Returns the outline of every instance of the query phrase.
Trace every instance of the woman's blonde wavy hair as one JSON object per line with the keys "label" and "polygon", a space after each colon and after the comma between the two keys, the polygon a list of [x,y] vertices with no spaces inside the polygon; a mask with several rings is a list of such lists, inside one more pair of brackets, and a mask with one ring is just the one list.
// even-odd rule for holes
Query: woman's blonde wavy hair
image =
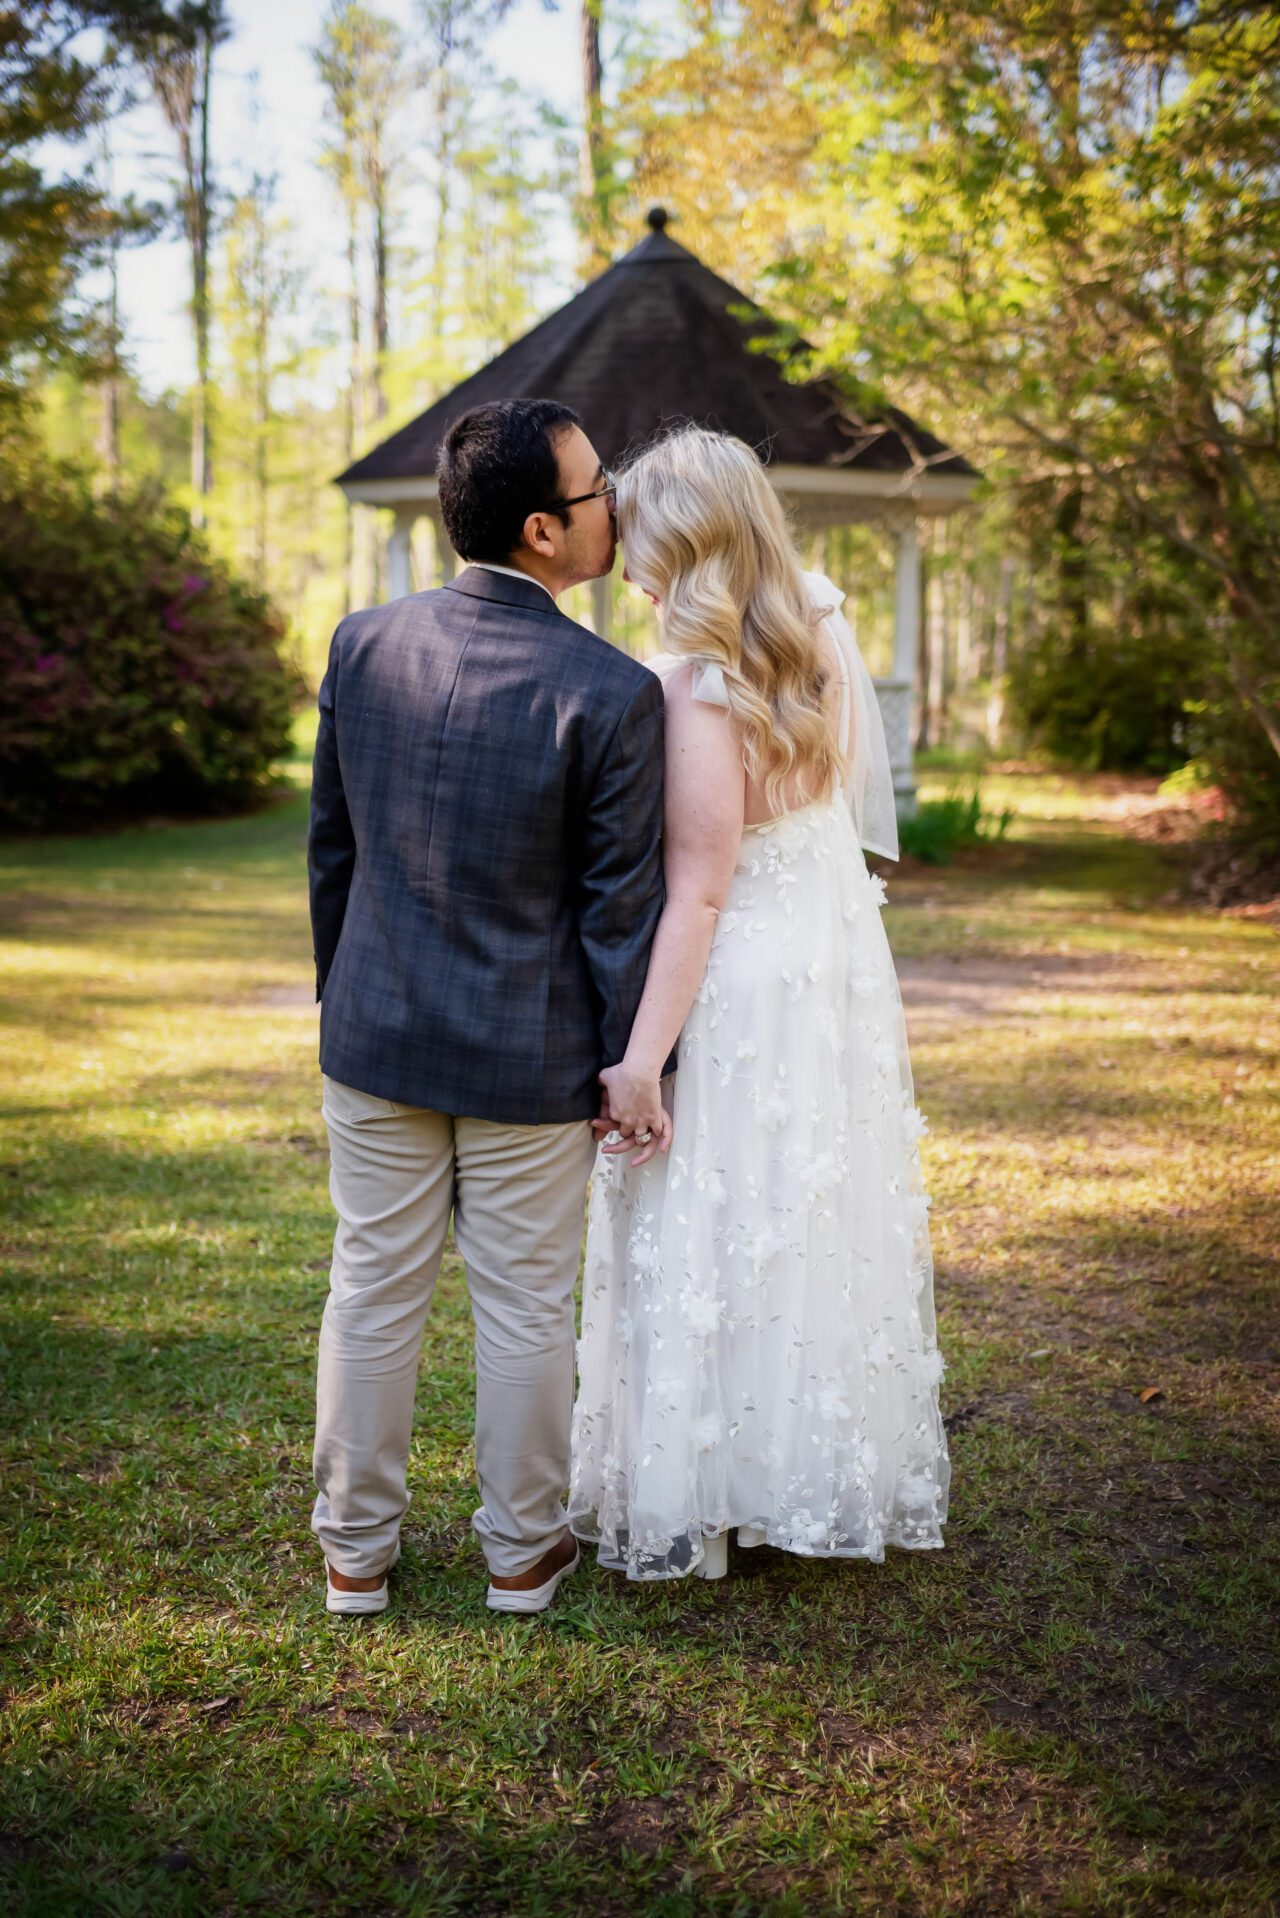
{"label": "woman's blonde wavy hair", "polygon": [[690,426],[673,431],[637,456],[618,478],[617,524],[630,578],[662,602],[664,648],[674,653],[711,660],[721,666],[731,709],[740,723],[748,775],[763,783],[769,810],[781,812],[784,793],[799,805],[830,796],[845,766],[833,722],[834,690],[823,662],[814,613],[781,505],[754,450],[732,436]]}

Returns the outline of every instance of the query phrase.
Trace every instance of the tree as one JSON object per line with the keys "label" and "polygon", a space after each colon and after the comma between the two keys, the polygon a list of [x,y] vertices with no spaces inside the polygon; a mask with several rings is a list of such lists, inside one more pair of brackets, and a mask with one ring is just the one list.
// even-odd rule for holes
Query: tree
{"label": "tree", "polygon": [[548,221],[573,191],[578,144],[566,141],[564,123],[517,81],[499,79],[484,57],[485,30],[505,11],[506,0],[424,0],[420,13],[425,45],[421,63],[416,69],[411,123],[419,130],[411,198],[421,217],[405,224],[398,253],[400,337],[388,365],[388,418],[407,418],[530,325],[548,301]]}
{"label": "tree", "polygon": [[[57,141],[78,143],[103,120],[113,101],[122,46],[139,47],[159,31],[164,17],[152,0],[28,0],[23,4],[0,0],[0,413],[11,417],[19,400],[24,376],[33,363],[94,350],[87,314],[75,309],[73,297],[79,268],[96,255],[111,227],[100,188],[89,178],[51,175],[46,155]],[[98,58],[82,42],[82,35],[96,26],[108,37]]]}
{"label": "tree", "polygon": [[[346,366],[341,402],[343,426],[342,465],[350,465],[355,457],[357,443],[363,437],[363,364],[360,259],[360,221],[361,199],[354,144],[342,134],[342,106],[345,95],[331,92],[329,114],[337,135],[326,142],[321,152],[321,164],[332,180],[342,205],[346,234],[345,342]],[[344,501],[343,528],[343,569],[346,611],[354,604],[356,596],[354,514],[349,502]]]}
{"label": "tree", "polygon": [[[97,448],[99,461],[108,491],[114,492],[118,487],[121,469],[119,420],[122,329],[119,302],[119,260],[121,236],[118,224],[113,222],[107,245],[108,290],[102,321],[104,343],[103,368],[100,382],[101,414]],[[104,204],[111,204],[111,157],[109,144],[104,137],[101,152]]]}
{"label": "tree", "polygon": [[1200,691],[1227,702],[1280,757],[1280,414],[1274,369],[1280,324],[1280,18],[1255,1],[1052,0],[1030,9],[971,3],[948,9],[945,23],[925,4],[874,1],[821,13],[847,92],[826,113],[824,226],[859,262],[856,299],[821,273],[809,279],[804,304],[825,319],[831,358],[869,350],[886,379],[911,362],[933,388],[978,396],[1022,463],[1055,481],[1066,604],[1079,633],[1084,604],[1073,530],[1089,503],[1097,523],[1155,543],[1182,584],[1189,621],[1209,613],[1216,631]]}
{"label": "tree", "polygon": [[[411,79],[403,37],[394,22],[354,0],[333,0],[312,57],[326,94],[326,120],[331,132],[322,159],[338,188],[347,218],[348,336],[347,418],[350,452],[353,456],[368,424],[378,425],[386,418],[386,365],[389,342],[389,238],[394,180],[404,155],[395,120],[407,97]],[[358,523],[349,510],[347,539],[349,598],[376,596],[379,562],[373,516],[363,515]],[[370,354],[363,352],[360,244],[363,231],[368,239],[371,273]],[[356,524],[364,531],[363,552],[356,554]],[[356,582],[357,568],[365,578]]]}
{"label": "tree", "polygon": [[601,36],[603,0],[582,0],[580,22],[583,104],[583,122],[580,155],[580,186],[588,268],[596,270],[609,262],[608,238],[611,225],[610,168],[605,138]]}
{"label": "tree", "polygon": [[[130,194],[118,199],[113,189],[110,129],[103,123],[92,182],[99,195],[99,221],[103,235],[98,248],[107,277],[107,292],[91,322],[90,341],[96,337],[96,352],[85,355],[85,375],[96,380],[101,405],[96,450],[102,483],[109,492],[118,489],[122,471],[120,425],[125,361],[119,299],[119,260],[125,246],[147,242],[163,229],[165,210],[155,202],[140,202]],[[127,104],[130,97],[121,94],[120,101]]]}
{"label": "tree", "polygon": [[[1280,326],[1280,17],[1260,0],[968,0],[941,11],[929,0],[823,0],[803,10],[748,0],[730,14],[706,9],[687,49],[645,81],[639,185],[679,175],[691,231],[715,260],[736,244],[756,269],[747,287],[819,347],[815,362],[870,398],[887,390],[980,458],[995,486],[1018,489],[1026,546],[1058,557],[1052,622],[1089,660],[1115,606],[1151,620],[1145,641],[1157,661],[1172,591],[1181,596],[1183,633],[1203,642],[1184,699],[1222,777],[1249,760],[1235,790],[1266,801],[1280,831],[1280,415],[1275,368]],[[1103,555],[1114,542],[1132,567],[1159,570],[1159,595],[1119,594]]]}
{"label": "tree", "polygon": [[823,132],[824,84],[833,64],[831,51],[806,14],[762,0],[749,0],[733,17],[705,4],[692,12],[693,33],[676,53],[642,42],[631,51],[615,117],[618,139],[631,181],[629,217],[634,226],[654,201],[667,206],[678,225],[681,240],[756,298],[779,259],[798,254],[818,238],[811,212],[817,180],[813,159]]}
{"label": "tree", "polygon": [[232,34],[223,0],[183,0],[163,39],[152,43],[143,57],[152,88],[177,144],[180,168],[177,197],[178,208],[191,259],[192,291],[191,305],[197,376],[193,395],[191,484],[194,497],[193,517],[197,526],[203,523],[206,499],[212,488],[212,441],[210,407],[210,317],[209,274],[213,195],[210,125],[211,89],[215,52]]}
{"label": "tree", "polygon": [[245,188],[231,202],[225,222],[219,313],[227,367],[219,414],[231,428],[225,458],[235,473],[233,525],[242,560],[259,591],[269,587],[272,448],[280,433],[275,391],[280,378],[291,370],[297,358],[291,343],[282,338],[282,329],[295,310],[302,278],[290,259],[287,228],[277,212],[277,175],[255,168]]}
{"label": "tree", "polygon": [[407,99],[411,81],[404,39],[396,23],[353,0],[334,0],[314,54],[318,74],[326,90],[326,114],[336,136],[330,145],[331,165],[350,204],[354,232],[362,211],[367,220],[372,272],[372,355],[369,370],[373,420],[380,423],[386,412],[384,372],[389,339],[388,270],[392,188],[405,149],[397,136],[396,117]]}
{"label": "tree", "polygon": [[427,139],[431,171],[430,187],[434,204],[431,251],[429,325],[438,339],[443,327],[449,267],[450,218],[454,202],[454,166],[458,152],[466,137],[476,69],[482,62],[480,41],[483,30],[504,16],[512,0],[419,0],[418,14],[425,42],[425,54],[414,80],[425,87],[430,110],[430,132]]}
{"label": "tree", "polygon": [[522,112],[521,88],[509,80],[496,86],[492,97],[476,100],[457,148],[457,214],[467,245],[457,250],[457,268],[452,281],[452,340],[450,356],[436,360],[441,385],[476,363],[495,354],[532,323],[538,312],[538,294],[545,253],[545,223],[539,204],[543,180],[530,168],[528,156],[533,132]]}

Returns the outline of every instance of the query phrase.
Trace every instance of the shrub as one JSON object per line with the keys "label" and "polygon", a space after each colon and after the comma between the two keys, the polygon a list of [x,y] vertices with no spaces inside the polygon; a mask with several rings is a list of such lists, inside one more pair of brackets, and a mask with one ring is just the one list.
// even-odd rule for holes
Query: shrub
{"label": "shrub", "polygon": [[1051,624],[1032,641],[1010,670],[1009,687],[1013,708],[1031,738],[1055,759],[1080,769],[1165,773],[1187,758],[1188,734],[1185,707],[1188,688],[1198,684],[1202,675],[1196,637],[1170,624],[1155,636],[1139,627],[1092,630],[1085,646]]}
{"label": "shrub", "polygon": [[994,842],[1003,838],[1013,817],[1012,808],[997,816],[984,813],[979,789],[975,787],[970,794],[954,791],[940,799],[921,802],[913,817],[899,821],[900,852],[924,864],[935,865],[949,864],[957,851],[981,842]]}
{"label": "shrub", "polygon": [[117,816],[155,808],[218,809],[246,801],[287,748],[296,682],[280,655],[281,627],[267,600],[214,559],[183,513],[149,493],[96,502],[78,476],[24,473],[22,484],[0,475],[4,537],[0,552],[0,667],[6,694],[0,709],[0,817],[29,826],[76,823],[104,812]]}
{"label": "shrub", "polygon": [[1280,762],[1260,726],[1244,709],[1230,687],[1216,688],[1208,699],[1188,703],[1193,742],[1199,751],[1198,766],[1223,792],[1232,816],[1229,836],[1272,860],[1280,853]]}

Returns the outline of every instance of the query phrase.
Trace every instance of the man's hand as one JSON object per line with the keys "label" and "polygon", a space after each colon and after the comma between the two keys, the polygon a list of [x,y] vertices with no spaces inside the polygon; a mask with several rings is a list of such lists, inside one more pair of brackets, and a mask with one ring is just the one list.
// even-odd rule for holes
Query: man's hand
{"label": "man's hand", "polygon": [[604,1091],[601,1117],[593,1123],[593,1128],[602,1127],[608,1117],[608,1131],[621,1135],[616,1142],[603,1144],[603,1152],[612,1156],[640,1147],[630,1164],[635,1168],[645,1164],[659,1151],[669,1151],[673,1134],[672,1120],[663,1105],[658,1079],[636,1073],[624,1059],[619,1065],[605,1069],[598,1075]]}

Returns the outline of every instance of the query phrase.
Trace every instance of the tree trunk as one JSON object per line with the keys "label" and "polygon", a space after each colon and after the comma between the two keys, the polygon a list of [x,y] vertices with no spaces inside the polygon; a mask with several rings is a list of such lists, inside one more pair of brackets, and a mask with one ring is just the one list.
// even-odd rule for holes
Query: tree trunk
{"label": "tree trunk", "polygon": [[432,277],[429,326],[433,340],[439,341],[444,326],[449,215],[451,210],[451,179],[453,128],[451,121],[453,62],[459,27],[465,29],[472,9],[465,2],[458,6],[447,4],[428,10],[434,24],[432,55],[434,66],[431,91],[434,120],[435,210],[432,252]]}
{"label": "tree trunk", "polygon": [[921,583],[917,648],[916,684],[919,692],[919,708],[915,747],[916,754],[928,751],[931,742],[930,713],[930,698],[932,678],[932,632],[931,601],[936,589],[936,564],[931,540],[922,531],[920,565]]}
{"label": "tree trunk", "polygon": [[[388,294],[387,187],[380,126],[374,126],[367,167],[372,232],[373,295],[371,388],[373,422],[379,425],[386,419],[385,364],[389,341]],[[370,601],[380,603],[387,574],[385,540],[378,512],[372,508],[368,514],[368,535],[370,546]]]}
{"label": "tree trunk", "polygon": [[255,233],[256,271],[259,304],[256,318],[254,400],[254,470],[255,502],[254,525],[256,583],[261,591],[266,589],[269,515],[268,425],[270,414],[271,301],[268,280],[269,269],[268,252],[270,240],[263,211],[259,208],[256,215],[258,229]]}
{"label": "tree trunk", "polygon": [[1071,486],[1060,502],[1053,522],[1057,541],[1058,607],[1068,640],[1067,655],[1083,673],[1086,667],[1089,639],[1089,612],[1087,554],[1079,534],[1084,505],[1082,488],[1078,484]]}
{"label": "tree trunk", "polygon": [[1001,559],[998,591],[993,624],[989,693],[986,712],[986,731],[988,743],[994,750],[1000,744],[1003,727],[1005,696],[1004,684],[1009,662],[1009,638],[1013,595],[1014,569],[1012,558],[1006,554]]}
{"label": "tree trunk", "polygon": [[975,628],[979,626],[982,613],[981,596],[970,564],[966,564],[958,584],[958,612],[956,624],[953,694],[962,702],[967,698],[973,681],[974,636]]}
{"label": "tree trunk", "polygon": [[118,489],[121,465],[119,430],[120,383],[119,378],[119,235],[114,229],[109,242],[108,261],[109,287],[107,311],[107,364],[102,386],[97,453],[104,474],[106,490],[113,493]]}
{"label": "tree trunk", "polygon": [[191,177],[191,212],[190,235],[193,281],[193,318],[196,352],[196,378],[192,417],[192,485],[196,500],[196,522],[202,524],[205,518],[203,503],[212,490],[212,439],[210,415],[210,309],[208,283],[211,187],[210,104],[215,38],[212,24],[201,29],[199,52],[198,141]]}
{"label": "tree trunk", "polygon": [[379,153],[370,159],[369,171],[373,235],[374,303],[373,310],[373,364],[372,368],[373,414],[375,422],[381,422],[387,415],[384,371],[389,339],[387,284],[388,270],[388,251],[386,217],[386,181]]}
{"label": "tree trunk", "polygon": [[603,0],[581,0],[581,55],[583,98],[583,129],[580,150],[580,190],[583,204],[586,240],[585,250],[588,267],[606,264],[609,217],[603,120],[601,32]]}
{"label": "tree trunk", "polygon": [[950,717],[955,675],[956,618],[955,611],[957,582],[954,555],[948,551],[944,554],[938,599],[940,629],[934,659],[936,690],[934,702],[936,743],[940,745],[951,743]]}
{"label": "tree trunk", "polygon": [[451,202],[450,188],[451,146],[451,130],[448,123],[449,95],[447,76],[442,69],[437,100],[439,117],[436,148],[437,182],[433,253],[432,320],[432,339],[438,343],[443,331],[446,287],[448,226]]}
{"label": "tree trunk", "polygon": [[[357,440],[363,425],[360,390],[361,382],[361,314],[359,272],[359,236],[358,207],[353,190],[349,189],[347,252],[348,280],[348,373],[344,412],[344,465],[354,462]],[[358,603],[360,582],[357,578],[355,509],[350,500],[344,500],[344,544],[345,612],[350,613]]]}

